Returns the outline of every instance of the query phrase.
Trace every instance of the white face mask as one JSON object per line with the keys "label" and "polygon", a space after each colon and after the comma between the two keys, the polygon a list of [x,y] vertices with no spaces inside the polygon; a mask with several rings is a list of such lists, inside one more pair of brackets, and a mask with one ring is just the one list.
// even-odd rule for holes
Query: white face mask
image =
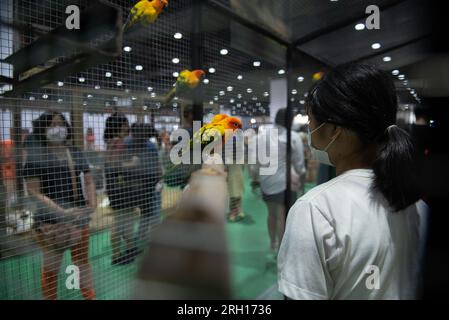
{"label": "white face mask", "polygon": [[323,164],[331,166],[334,166],[331,162],[327,151],[336,139],[339,136],[337,136],[328,144],[324,150],[320,150],[313,147],[312,144],[312,134],[314,133],[325,125],[325,122],[318,127],[312,131],[310,131],[310,126],[308,129],[308,142],[311,152],[313,160],[314,159]]}
{"label": "white face mask", "polygon": [[47,137],[48,141],[52,142],[61,143],[65,141],[67,137],[67,128],[64,126],[55,126],[57,127],[52,127],[47,130]]}

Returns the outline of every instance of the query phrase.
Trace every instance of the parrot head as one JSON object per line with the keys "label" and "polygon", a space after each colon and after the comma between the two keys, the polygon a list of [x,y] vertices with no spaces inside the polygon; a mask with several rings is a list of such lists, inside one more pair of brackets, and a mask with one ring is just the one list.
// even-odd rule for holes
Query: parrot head
{"label": "parrot head", "polygon": [[195,70],[191,72],[198,78],[199,79],[200,79],[205,76],[206,73],[202,70]]}
{"label": "parrot head", "polygon": [[155,0],[155,7],[156,5],[158,9],[162,9],[166,7],[167,5],[168,7],[168,0]]}
{"label": "parrot head", "polygon": [[221,121],[229,117],[227,116],[229,115],[223,114],[218,114],[214,116],[211,122],[212,123],[216,123]]}
{"label": "parrot head", "polygon": [[230,129],[234,131],[238,129],[242,129],[243,127],[241,120],[235,117],[229,117],[222,120],[226,122],[226,125],[227,129]]}

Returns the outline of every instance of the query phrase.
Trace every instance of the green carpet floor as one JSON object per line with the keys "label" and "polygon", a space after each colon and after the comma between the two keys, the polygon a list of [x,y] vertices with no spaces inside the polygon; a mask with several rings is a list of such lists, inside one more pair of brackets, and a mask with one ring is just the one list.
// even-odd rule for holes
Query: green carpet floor
{"label": "green carpet floor", "polygon": [[[247,218],[239,222],[227,224],[231,268],[232,290],[234,299],[255,299],[276,283],[277,273],[275,260],[269,249],[269,241],[266,223],[267,213],[266,208],[262,200],[251,192],[247,175],[245,174],[246,181],[243,208]],[[109,241],[109,230],[91,235],[89,252],[94,275],[94,282],[97,295],[97,299],[128,299],[132,293],[134,277],[139,261],[127,266],[111,266],[111,249]],[[7,259],[0,261],[0,299],[41,299],[40,273],[42,257],[40,251],[35,253]],[[66,290],[65,281],[66,277],[65,269],[70,263],[70,254],[66,251],[60,273],[58,289],[58,298],[63,299],[82,299],[79,290]]]}

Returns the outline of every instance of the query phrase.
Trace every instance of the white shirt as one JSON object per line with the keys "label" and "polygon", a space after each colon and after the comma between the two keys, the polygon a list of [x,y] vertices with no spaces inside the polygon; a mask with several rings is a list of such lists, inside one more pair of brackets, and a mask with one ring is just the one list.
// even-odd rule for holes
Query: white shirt
{"label": "white shirt", "polygon": [[[266,127],[262,130],[257,137],[257,143],[258,147],[263,147],[264,143],[268,144],[272,146],[277,146],[277,168],[274,174],[264,175],[259,175],[259,180],[261,189],[265,194],[270,195],[276,194],[286,190],[286,163],[287,159],[286,155],[287,147],[287,130],[281,126],[274,126],[274,128],[278,129],[278,136],[270,134],[270,128]],[[299,133],[292,131],[291,135],[292,155],[292,166],[295,170],[297,174],[301,174],[305,172],[304,149],[303,143]],[[260,167],[266,167],[270,165],[262,165],[258,164],[254,170],[259,170]],[[248,152],[255,152],[255,150],[251,150]],[[268,145],[266,150],[269,150]]]}
{"label": "white shirt", "polygon": [[279,292],[292,299],[415,299],[419,265],[420,217],[416,204],[400,212],[393,213],[382,195],[371,190],[373,171],[366,168],[348,171],[334,179],[311,190],[297,201],[288,214],[286,230],[278,256],[278,276]]}

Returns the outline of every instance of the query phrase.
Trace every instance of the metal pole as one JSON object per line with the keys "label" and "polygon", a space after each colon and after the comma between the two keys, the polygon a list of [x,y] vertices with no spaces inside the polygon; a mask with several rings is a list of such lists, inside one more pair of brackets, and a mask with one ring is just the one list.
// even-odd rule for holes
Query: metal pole
{"label": "metal pole", "polygon": [[286,122],[285,126],[287,131],[287,137],[286,160],[286,183],[285,208],[287,214],[292,204],[291,189],[291,177],[292,155],[292,139],[291,135],[293,116],[293,103],[290,98],[290,94],[292,91],[294,85],[293,82],[293,57],[294,47],[291,45],[287,47],[286,61],[287,71],[287,101],[286,118]]}
{"label": "metal pole", "polygon": [[[202,0],[194,0],[192,10],[192,21],[191,44],[191,63],[192,69],[203,69],[204,59],[203,54],[204,40],[204,36],[202,28],[203,2]],[[193,93],[193,120],[202,122],[203,118],[203,92],[201,84]]]}

